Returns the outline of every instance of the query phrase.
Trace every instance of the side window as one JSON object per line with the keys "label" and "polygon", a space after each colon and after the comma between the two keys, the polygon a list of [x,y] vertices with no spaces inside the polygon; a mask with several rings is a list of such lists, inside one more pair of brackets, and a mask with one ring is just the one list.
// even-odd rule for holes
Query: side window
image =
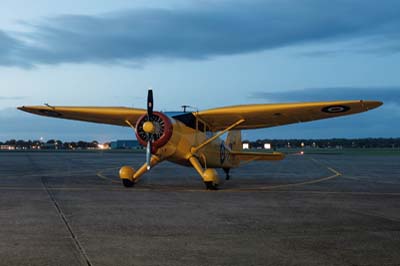
{"label": "side window", "polygon": [[207,125],[206,127],[206,137],[209,138],[213,136],[213,131],[212,133],[210,129]]}

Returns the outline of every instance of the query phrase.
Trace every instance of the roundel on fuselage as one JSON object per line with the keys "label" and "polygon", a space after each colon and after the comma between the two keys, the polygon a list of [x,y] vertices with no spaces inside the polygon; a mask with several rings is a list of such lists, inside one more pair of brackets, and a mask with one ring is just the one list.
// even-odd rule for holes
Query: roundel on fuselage
{"label": "roundel on fuselage", "polygon": [[221,166],[227,159],[228,161],[229,155],[229,153],[225,146],[224,140],[223,142],[222,140],[220,147],[220,160]]}

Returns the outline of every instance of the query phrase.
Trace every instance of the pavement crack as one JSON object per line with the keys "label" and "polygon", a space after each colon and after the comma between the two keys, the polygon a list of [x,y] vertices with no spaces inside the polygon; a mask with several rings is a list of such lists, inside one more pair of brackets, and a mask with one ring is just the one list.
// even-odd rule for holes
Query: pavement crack
{"label": "pavement crack", "polygon": [[60,206],[54,196],[50,189],[48,188],[47,183],[47,178],[43,177],[41,179],[44,188],[53,204],[57,211],[60,217],[67,229],[77,249],[83,258],[86,264],[86,265],[90,266],[94,265],[90,262],[90,260],[87,254],[79,240],[73,230]]}
{"label": "pavement crack", "polygon": [[[84,265],[91,266],[93,265],[90,260],[85,250],[79,240],[77,236],[74,232],[63,211],[59,204],[55,198],[51,190],[48,186],[48,182],[47,177],[43,176],[42,175],[40,179],[44,189],[48,195],[60,218],[66,227],[77,250],[83,259]],[[34,167],[36,171],[40,172],[40,168],[33,159],[29,156],[28,155],[29,160]]]}

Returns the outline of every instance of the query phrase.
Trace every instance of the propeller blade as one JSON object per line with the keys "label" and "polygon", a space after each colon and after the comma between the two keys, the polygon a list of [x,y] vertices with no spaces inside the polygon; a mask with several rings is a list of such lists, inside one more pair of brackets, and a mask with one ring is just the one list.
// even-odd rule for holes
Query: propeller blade
{"label": "propeller blade", "polygon": [[147,143],[146,152],[146,158],[147,170],[150,170],[151,166],[150,167],[151,151],[151,141],[150,139]]}
{"label": "propeller blade", "polygon": [[150,121],[150,117],[153,113],[153,104],[154,106],[153,97],[153,93],[152,89],[150,89],[148,90],[147,105],[147,114],[149,118]]}
{"label": "propeller blade", "polygon": [[[150,89],[148,90],[147,103],[147,111],[148,121],[151,122],[151,117],[153,113],[153,103],[154,105],[153,98],[153,93],[152,89]],[[150,170],[151,167],[150,162],[151,158],[152,142],[152,136],[149,132],[148,134],[148,140],[146,150],[146,158],[147,170]]]}

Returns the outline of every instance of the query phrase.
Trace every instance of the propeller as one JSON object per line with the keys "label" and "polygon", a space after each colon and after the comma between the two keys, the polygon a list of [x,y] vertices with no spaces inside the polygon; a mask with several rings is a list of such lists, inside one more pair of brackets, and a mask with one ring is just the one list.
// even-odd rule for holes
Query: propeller
{"label": "propeller", "polygon": [[155,131],[155,127],[152,120],[153,110],[153,102],[154,104],[153,97],[153,93],[152,89],[148,89],[147,104],[147,120],[143,125],[143,130],[147,133],[148,139],[146,147],[146,158],[147,170],[150,170],[151,167],[150,164],[151,157],[152,145],[153,140],[152,136]]}
{"label": "propeller", "polygon": [[172,135],[173,130],[173,126],[170,119],[164,114],[160,112],[153,111],[154,104],[153,97],[153,91],[149,88],[147,99],[147,112],[144,114],[137,120],[135,128],[136,136],[139,142],[142,146],[146,147],[146,160],[147,170],[150,170],[151,166],[150,164],[152,155],[156,153],[158,149],[168,143]]}
{"label": "propeller", "polygon": [[153,113],[153,93],[152,89],[150,89],[148,90],[147,105],[147,114],[150,122],[150,117]]}

